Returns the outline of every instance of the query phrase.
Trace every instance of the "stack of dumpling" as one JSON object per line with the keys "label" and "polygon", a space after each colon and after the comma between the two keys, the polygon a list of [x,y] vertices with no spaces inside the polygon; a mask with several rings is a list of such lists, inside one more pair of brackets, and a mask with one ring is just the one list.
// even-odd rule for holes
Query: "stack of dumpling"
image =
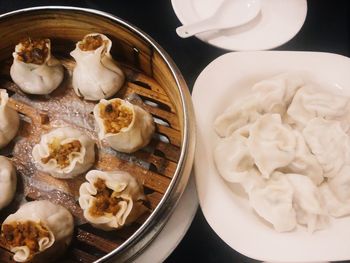
{"label": "stack of dumpling", "polygon": [[248,195],[250,204],[257,214],[273,225],[274,229],[280,232],[290,231],[296,228],[298,224],[306,226],[310,232],[325,228],[328,224],[330,216],[339,217],[350,214],[350,103],[347,97],[335,95],[325,91],[315,84],[306,83],[299,73],[285,73],[259,82],[252,87],[252,93],[247,97],[237,101],[224,112],[216,118],[214,125],[216,131],[220,138],[214,152],[216,167],[223,178],[229,182],[240,184]]}

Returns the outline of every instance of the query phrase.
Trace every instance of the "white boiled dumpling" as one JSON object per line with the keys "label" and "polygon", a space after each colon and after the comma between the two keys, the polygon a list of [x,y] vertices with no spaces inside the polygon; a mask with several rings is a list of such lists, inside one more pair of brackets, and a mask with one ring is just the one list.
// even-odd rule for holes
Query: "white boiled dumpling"
{"label": "white boiled dumpling", "polygon": [[324,183],[320,186],[320,191],[322,192],[328,211],[331,216],[338,217],[344,216],[350,214],[350,165],[344,165],[340,171],[336,176],[332,178],[328,178],[328,181]]}
{"label": "white boiled dumpling", "polygon": [[337,120],[341,121],[342,125],[345,130],[349,130],[350,116],[350,109],[349,98],[343,96],[339,96],[329,93],[320,90],[313,86],[307,85],[297,91],[289,108],[287,112],[292,121],[293,122],[302,127],[307,125],[308,121],[316,117],[323,118],[329,120]]}
{"label": "white boiled dumpling", "polygon": [[316,230],[322,229],[326,227],[328,223],[328,219],[326,207],[324,201],[320,192],[316,185],[312,182],[310,178],[306,176],[298,174],[280,174],[280,176],[284,176],[288,178],[293,190],[293,207],[295,208],[297,220],[298,223],[307,226],[309,232],[313,232]]}
{"label": "white boiled dumpling", "polygon": [[254,96],[250,96],[237,101],[237,102],[232,105],[220,115],[215,119],[214,126],[215,130],[220,137],[227,137],[231,135],[235,131],[239,128],[253,122],[260,116],[262,112],[259,108],[257,98]]}
{"label": "white boiled dumpling", "polygon": [[15,194],[17,181],[16,173],[15,168],[11,162],[10,160],[3,156],[0,156],[0,206],[0,210],[9,204],[12,200]]}
{"label": "white boiled dumpling", "polygon": [[64,75],[63,67],[59,61],[51,55],[51,43],[49,39],[31,39],[29,38],[16,45],[13,55],[14,59],[10,71],[11,78],[18,85],[20,89],[27,93],[34,94],[49,94],[59,86],[63,79]]}
{"label": "white boiled dumpling", "polygon": [[346,203],[350,203],[350,165],[344,165],[337,175],[333,177],[328,179],[328,183],[329,187],[333,192],[337,198],[341,201]]}
{"label": "white boiled dumpling", "polygon": [[293,97],[296,92],[304,83],[303,79],[300,76],[300,74],[292,73],[283,73],[268,79],[263,80],[255,84],[252,88],[252,90],[256,96],[260,106],[263,111],[267,113],[277,113],[284,114]]}
{"label": "white boiled dumpling", "polygon": [[349,137],[343,130],[340,123],[337,121],[329,121],[322,118],[315,118],[310,120],[303,131],[303,135],[307,144],[314,155],[322,167],[324,172],[324,177],[333,177],[337,175],[345,163],[349,162],[350,146],[350,142]]}
{"label": "white boiled dumpling", "polygon": [[221,139],[217,145],[214,151],[214,158],[218,172],[222,175],[224,179],[230,182],[239,183],[248,176],[249,172],[254,166],[254,161],[249,152],[247,145],[247,138],[244,137],[238,134],[234,134],[229,137]]}
{"label": "white boiled dumpling", "polygon": [[252,123],[261,115],[265,113],[277,113],[284,114],[295,93],[304,83],[300,77],[292,73],[288,73],[275,76],[269,79],[263,80],[259,82],[252,87],[254,94],[238,100],[220,115],[216,119],[214,123],[214,127],[217,133],[221,137],[227,137],[240,127]]}
{"label": "white boiled dumpling", "polygon": [[[63,253],[71,241],[74,227],[73,218],[69,211],[65,208],[59,205],[56,205],[46,200],[29,202],[21,206],[17,212],[8,216],[2,224],[2,234],[7,245],[14,254],[13,259],[17,262],[26,262],[31,260],[43,262],[51,262],[53,257],[58,257]],[[20,227],[21,231],[14,231]]]}
{"label": "white boiled dumpling", "polygon": [[315,185],[321,184],[324,179],[323,174],[323,170],[321,166],[314,155],[310,151],[305,142],[304,138],[300,132],[294,129],[294,133],[296,138],[296,142],[295,157],[292,162],[284,168],[280,169],[284,172],[289,173],[295,173],[305,175],[309,177],[313,181]]}
{"label": "white boiled dumpling", "polygon": [[272,173],[278,168],[286,166],[291,163],[295,156],[296,139],[294,133],[288,126],[283,124],[281,120],[281,116],[278,114],[265,114],[258,119],[251,127],[250,131],[250,135],[247,142],[248,148],[254,160],[256,165],[264,178],[269,178]]}
{"label": "white boiled dumpling", "polygon": [[214,150],[214,161],[219,174],[229,183],[240,184],[249,196],[250,204],[259,215],[274,226],[276,230],[280,232],[293,230],[297,224],[305,225],[310,232],[327,227],[330,216],[338,217],[350,214],[350,106],[348,98],[331,94],[320,90],[314,86],[306,85],[300,74],[290,73],[284,73],[257,83],[252,88],[252,94],[236,101],[223,113],[217,117],[214,123],[214,128],[219,137],[218,142]]}
{"label": "white boiled dumpling", "polygon": [[83,183],[80,188],[80,192],[79,203],[84,212],[84,216],[94,227],[106,230],[111,230],[120,228],[136,220],[147,209],[142,205],[145,198],[142,185],[133,177],[129,173],[121,171],[105,172],[96,170],[92,170],[85,175],[88,182]]}
{"label": "white boiled dumpling", "polygon": [[19,126],[19,117],[18,113],[7,105],[8,101],[8,95],[6,90],[4,89],[0,89],[0,149],[6,146],[15,136],[18,130]]}
{"label": "white boiled dumpling", "polygon": [[33,157],[36,162],[39,169],[50,174],[55,177],[64,179],[71,178],[88,170],[93,164],[95,160],[95,151],[94,147],[95,145],[93,140],[79,130],[69,127],[65,127],[61,128],[57,128],[42,136],[39,144],[35,145],[32,152]]}
{"label": "white boiled dumpling", "polygon": [[332,189],[330,189],[329,185],[327,182],[323,182],[319,188],[319,189],[322,194],[325,203],[329,214],[334,217],[340,217],[345,216],[350,214],[350,202],[343,202],[339,200],[335,193]]}
{"label": "white boiled dumpling", "polygon": [[293,191],[289,182],[285,177],[281,176],[274,176],[267,180],[265,185],[253,188],[249,194],[249,203],[257,213],[260,216],[273,225],[274,229],[279,232],[284,232],[293,230],[296,226],[296,215],[292,205],[293,197]]}
{"label": "white boiled dumpling", "polygon": [[155,130],[155,125],[151,114],[140,107],[129,102],[118,98],[116,98],[108,101],[103,99],[94,108],[94,116],[99,129],[98,135],[101,140],[103,139],[115,150],[128,153],[134,152],[147,145],[150,141]]}
{"label": "white boiled dumpling", "polygon": [[116,93],[121,88],[124,83],[125,78],[124,74],[112,57],[110,53],[112,45],[112,41],[103,34],[93,33],[85,36],[82,41],[80,41],[76,44],[76,48],[71,52],[71,56],[75,59],[76,65],[73,71],[73,87],[77,95],[82,97],[87,100],[98,100],[110,97]]}
{"label": "white boiled dumpling", "polygon": [[254,161],[248,149],[247,144],[247,138],[238,133],[238,129],[236,132],[229,137],[221,139],[217,145],[214,151],[214,159],[217,169],[222,177],[227,181],[233,183],[239,183],[242,185],[246,192],[249,192],[254,186],[262,184],[263,180],[260,173],[256,168],[254,164]]}

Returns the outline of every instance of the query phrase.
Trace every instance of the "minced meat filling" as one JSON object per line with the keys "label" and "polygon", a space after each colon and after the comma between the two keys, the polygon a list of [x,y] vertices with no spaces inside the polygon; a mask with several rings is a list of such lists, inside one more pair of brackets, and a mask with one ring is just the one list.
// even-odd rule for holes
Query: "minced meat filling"
{"label": "minced meat filling", "polygon": [[82,146],[79,140],[75,140],[65,144],[61,144],[58,142],[53,141],[53,142],[49,144],[49,156],[41,159],[41,160],[44,164],[48,163],[51,159],[55,159],[57,161],[57,165],[61,168],[64,168],[70,165],[69,155],[72,153],[79,153],[81,149]]}
{"label": "minced meat filling", "polygon": [[100,111],[100,116],[103,120],[105,131],[107,133],[119,133],[121,129],[129,126],[132,121],[133,117],[133,113],[132,110],[127,107],[123,105],[122,105],[120,101],[114,101],[106,105],[101,103],[99,107]]}
{"label": "minced meat filling", "polygon": [[79,48],[83,51],[90,51],[95,50],[101,46],[104,42],[101,36],[99,35],[94,35],[92,36],[88,36],[83,39],[79,45]]}
{"label": "minced meat filling", "polygon": [[114,191],[110,189],[106,186],[105,180],[98,178],[94,184],[97,190],[97,194],[95,195],[95,199],[92,206],[90,207],[89,211],[92,216],[102,216],[105,214],[111,214],[116,215],[120,208],[118,203],[123,199],[116,197],[112,197],[112,195]]}
{"label": "minced meat filling", "polygon": [[18,58],[18,60],[22,61],[22,62],[35,64],[40,65],[42,65],[45,61],[48,55],[49,51],[48,47],[49,41],[49,39],[34,39],[28,38],[23,40],[19,43],[22,45],[21,50],[17,52]]}
{"label": "minced meat filling", "polygon": [[24,222],[18,222],[10,224],[4,224],[2,227],[2,233],[5,240],[8,246],[13,247],[26,246],[30,249],[31,255],[39,251],[39,246],[38,241],[44,238],[49,238],[50,236],[49,231],[42,224],[31,221]]}

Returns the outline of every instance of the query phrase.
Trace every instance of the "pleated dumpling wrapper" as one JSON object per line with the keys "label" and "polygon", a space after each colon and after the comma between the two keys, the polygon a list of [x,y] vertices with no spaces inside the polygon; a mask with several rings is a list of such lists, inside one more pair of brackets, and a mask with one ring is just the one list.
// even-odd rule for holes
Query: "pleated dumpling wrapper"
{"label": "pleated dumpling wrapper", "polygon": [[108,101],[103,99],[94,107],[94,116],[99,129],[98,135],[100,140],[104,139],[112,148],[118,151],[129,153],[134,152],[147,145],[150,141],[155,130],[155,125],[151,114],[140,107],[129,102],[118,98],[116,98]]}
{"label": "pleated dumpling wrapper", "polygon": [[19,126],[19,114],[13,109],[8,106],[8,95],[6,90],[4,89],[0,89],[0,149],[6,146],[15,136],[18,130]]}
{"label": "pleated dumpling wrapper", "polygon": [[21,206],[17,212],[8,216],[5,220],[2,225],[1,231],[7,246],[14,254],[13,261],[20,262],[27,262],[31,261],[40,262],[52,262],[54,257],[61,256],[71,241],[74,227],[73,218],[69,211],[60,205],[56,205],[46,200],[28,202]]}
{"label": "pleated dumpling wrapper", "polygon": [[95,156],[94,141],[85,134],[75,128],[69,127],[64,127],[60,128],[57,128],[42,136],[40,142],[34,146],[32,153],[33,157],[37,164],[38,168],[42,171],[46,172],[55,177],[65,179],[72,178],[87,171],[93,164],[95,160]]}
{"label": "pleated dumpling wrapper", "polygon": [[48,39],[35,39],[27,38],[19,43],[15,48],[15,52],[13,54],[14,59],[10,70],[10,74],[13,81],[18,85],[20,89],[26,93],[40,95],[49,94],[59,86],[63,79],[64,75],[64,70],[61,64],[51,53],[51,41]]}
{"label": "pleated dumpling wrapper", "polygon": [[17,181],[16,173],[15,168],[10,160],[3,156],[0,156],[0,210],[9,204],[12,200],[15,194]]}
{"label": "pleated dumpling wrapper", "polygon": [[73,87],[77,95],[87,100],[97,101],[104,98],[108,98],[115,94],[123,85],[125,78],[124,74],[110,54],[112,44],[111,40],[102,34],[97,33],[93,33],[85,36],[81,41],[77,42],[76,47],[70,54],[76,60],[76,65],[73,71]]}
{"label": "pleated dumpling wrapper", "polygon": [[129,173],[121,171],[106,172],[95,170],[87,172],[86,178],[88,182],[83,183],[80,188],[80,192],[79,203],[84,212],[84,216],[94,227],[108,231],[120,228],[134,221],[148,209],[143,204],[146,199],[144,194],[142,185],[132,176]]}

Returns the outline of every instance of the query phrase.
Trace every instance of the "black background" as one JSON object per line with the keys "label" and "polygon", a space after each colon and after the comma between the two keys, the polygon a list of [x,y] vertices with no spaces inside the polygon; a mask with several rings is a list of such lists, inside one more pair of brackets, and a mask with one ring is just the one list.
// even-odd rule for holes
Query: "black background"
{"label": "black background", "polygon": [[[117,16],[131,23],[147,33],[161,45],[173,59],[184,76],[190,90],[199,74],[212,60],[229,51],[213,47],[195,38],[181,39],[175,34],[175,28],[181,25],[172,8],[170,0],[123,0],[114,0],[85,1],[81,0],[69,1],[58,1],[0,0],[0,13],[2,13],[26,7],[45,5],[65,5],[92,8],[107,12]],[[274,50],[317,51],[334,53],[349,56],[350,48],[349,36],[350,8],[350,1],[344,0],[309,0],[307,17],[305,23],[299,33],[291,41]],[[241,255],[230,248],[215,234],[207,223],[199,208],[191,226],[183,240],[166,261],[166,263],[195,262],[257,262]]]}

